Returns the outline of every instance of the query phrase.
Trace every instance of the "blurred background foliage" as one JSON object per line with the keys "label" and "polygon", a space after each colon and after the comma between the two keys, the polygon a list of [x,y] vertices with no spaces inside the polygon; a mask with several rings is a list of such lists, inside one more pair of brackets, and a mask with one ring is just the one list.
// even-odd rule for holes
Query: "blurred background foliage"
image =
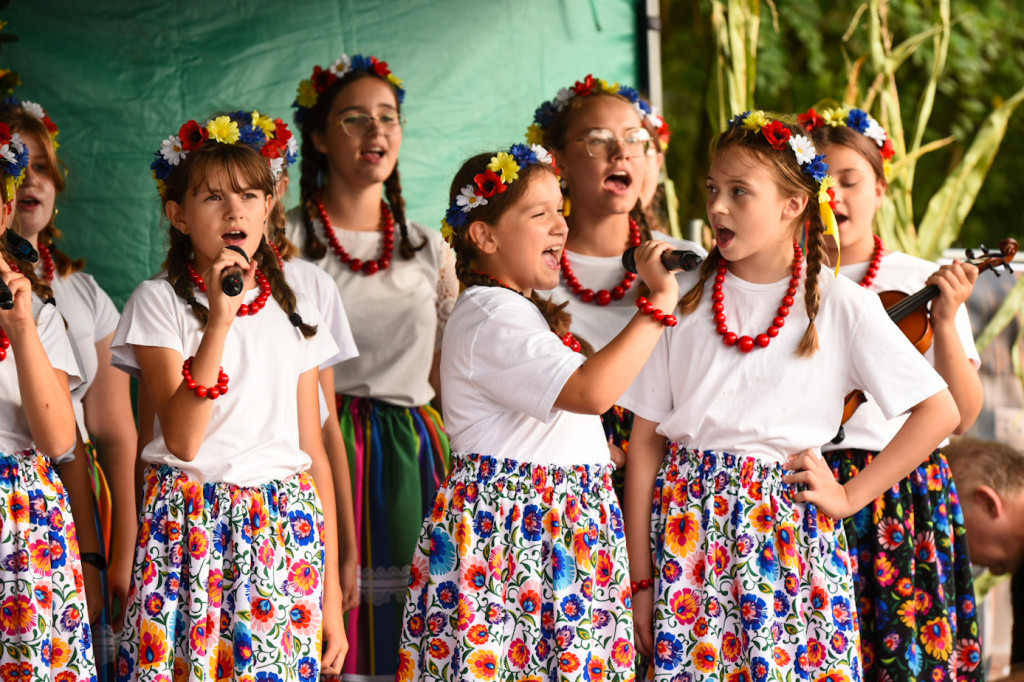
{"label": "blurred background foliage", "polygon": [[[872,51],[869,24],[871,11],[865,2],[852,0],[732,0],[661,0],[663,49],[664,109],[674,135],[665,161],[667,174],[675,182],[681,221],[705,218],[703,188],[710,141],[719,128],[714,15],[732,10],[751,34],[757,32],[756,60],[750,60],[748,73],[755,72],[752,107],[779,112],[802,112],[825,98],[844,101],[853,62]],[[960,161],[990,112],[1024,87],[1024,2],[997,0],[948,0],[950,30],[944,65],[938,79],[933,108],[923,135],[924,144],[952,136],[953,142],[918,159],[913,182],[913,221],[919,224],[929,200]],[[1024,208],[1019,200],[1024,169],[1024,111],[1010,116],[1005,138],[981,190],[953,244],[957,246],[996,245],[1005,236],[1020,235]],[[928,86],[938,45],[932,32],[900,67],[895,77],[908,147],[922,98]],[[939,25],[943,0],[890,0],[881,4],[894,46]],[[869,58],[855,79],[859,90],[856,105],[870,87],[873,74]]]}

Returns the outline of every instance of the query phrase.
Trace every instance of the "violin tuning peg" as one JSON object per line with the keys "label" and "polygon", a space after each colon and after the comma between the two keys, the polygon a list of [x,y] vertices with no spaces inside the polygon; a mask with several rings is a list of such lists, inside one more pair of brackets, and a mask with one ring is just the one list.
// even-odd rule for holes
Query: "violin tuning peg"
{"label": "violin tuning peg", "polygon": [[965,255],[968,260],[972,260],[976,257],[974,255],[974,251],[972,248],[968,248],[966,249],[965,250]]}

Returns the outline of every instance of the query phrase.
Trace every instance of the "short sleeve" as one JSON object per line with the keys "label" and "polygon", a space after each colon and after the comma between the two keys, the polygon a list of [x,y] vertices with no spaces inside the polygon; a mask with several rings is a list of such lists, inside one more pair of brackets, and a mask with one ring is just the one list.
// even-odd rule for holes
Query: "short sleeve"
{"label": "short sleeve", "polygon": [[[877,297],[868,297],[859,320],[851,337],[857,342],[850,344],[850,362],[851,388],[859,388],[869,392],[887,419],[897,417],[947,386],[941,377],[891,320]],[[878,348],[885,348],[885,353],[879,353]]]}
{"label": "short sleeve", "polygon": [[453,309],[459,293],[459,284],[455,270],[455,259],[454,252],[445,242],[442,246],[442,263],[439,273],[436,302],[438,323],[435,342],[435,350],[440,350],[444,329]]}
{"label": "short sleeve", "polygon": [[184,305],[175,295],[166,280],[149,280],[140,284],[128,300],[115,331],[111,345],[112,365],[137,376],[139,372],[139,367],[133,346],[148,346],[172,349],[185,356],[183,345],[183,331],[180,326],[181,314],[180,308]]}
{"label": "short sleeve", "polygon": [[673,408],[673,397],[670,383],[669,350],[674,329],[669,328],[664,332],[637,377],[617,403],[642,418],[659,424],[667,418]]}
{"label": "short sleeve", "polygon": [[558,337],[549,330],[535,306],[502,306],[499,310],[500,316],[489,316],[476,330],[467,359],[471,363],[470,378],[482,395],[490,401],[546,422],[551,418],[555,402],[568,379],[585,360],[584,356],[566,347]]}
{"label": "short sleeve", "polygon": [[[358,351],[338,288],[330,277],[323,273],[323,277],[317,277],[317,302],[324,324],[321,330],[329,333],[337,346],[338,352],[326,360],[320,366],[322,370],[344,361],[358,356]],[[323,271],[316,270],[318,275]]]}
{"label": "short sleeve", "polygon": [[114,332],[119,321],[120,316],[115,305],[109,295],[90,277],[91,283],[94,288],[95,298],[95,336],[94,341],[98,342]]}
{"label": "short sleeve", "polygon": [[311,337],[306,338],[304,343],[305,355],[301,368],[303,372],[313,368],[324,367],[329,359],[338,354],[339,350],[331,333],[324,329],[323,319],[315,306],[299,294],[297,310],[305,323],[318,327],[318,332]]}
{"label": "short sleeve", "polygon": [[82,373],[62,318],[54,305],[42,304],[36,314],[37,329],[41,343],[53,368],[64,372],[68,378],[69,390],[73,390],[81,384],[82,378]]}

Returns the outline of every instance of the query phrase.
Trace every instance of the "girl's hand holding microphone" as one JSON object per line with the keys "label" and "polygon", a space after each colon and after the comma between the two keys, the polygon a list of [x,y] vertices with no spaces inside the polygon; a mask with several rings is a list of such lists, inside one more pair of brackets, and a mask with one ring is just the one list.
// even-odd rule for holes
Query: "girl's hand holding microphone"
{"label": "girl's hand holding microphone", "polygon": [[21,273],[13,271],[4,258],[0,258],[0,278],[4,284],[0,286],[0,327],[15,342],[20,331],[30,328],[34,331],[36,324],[32,314],[32,289],[30,281]]}
{"label": "girl's hand holding microphone", "polygon": [[257,265],[242,248],[234,245],[229,245],[222,249],[210,267],[210,271],[204,274],[204,282],[219,282],[217,286],[208,286],[207,293],[209,299],[210,319],[211,325],[218,322],[230,326],[244,300],[244,293],[254,286]]}

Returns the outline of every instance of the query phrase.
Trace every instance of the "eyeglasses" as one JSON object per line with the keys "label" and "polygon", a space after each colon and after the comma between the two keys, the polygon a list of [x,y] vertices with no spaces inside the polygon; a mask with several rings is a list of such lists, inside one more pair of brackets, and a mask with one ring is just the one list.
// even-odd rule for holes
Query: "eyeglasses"
{"label": "eyeglasses", "polygon": [[644,128],[633,128],[626,131],[622,137],[616,137],[612,131],[605,129],[593,129],[587,135],[575,141],[584,142],[588,155],[594,158],[608,158],[611,154],[617,143],[621,143],[623,149],[631,156],[640,156],[646,153],[651,143],[650,133]]}
{"label": "eyeglasses", "polygon": [[399,116],[391,114],[384,114],[377,116],[363,113],[359,114],[350,114],[336,120],[332,125],[340,125],[349,137],[362,137],[375,125],[383,136],[392,136],[398,133],[407,121]]}

